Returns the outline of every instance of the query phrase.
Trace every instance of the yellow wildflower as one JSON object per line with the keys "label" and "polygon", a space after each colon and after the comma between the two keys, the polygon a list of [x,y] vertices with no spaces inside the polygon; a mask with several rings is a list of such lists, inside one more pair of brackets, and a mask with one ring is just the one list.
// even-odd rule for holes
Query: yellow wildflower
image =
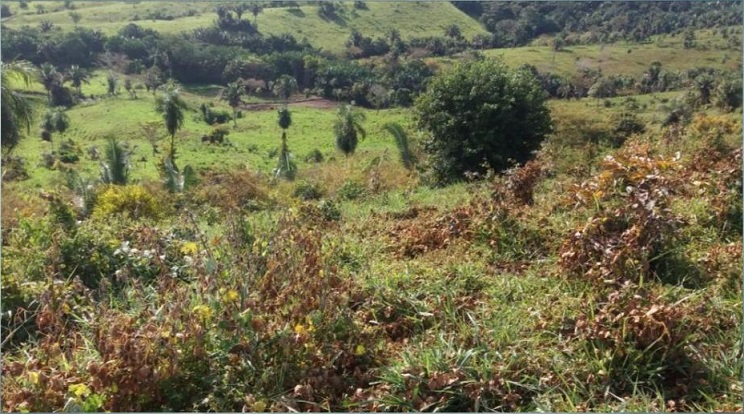
{"label": "yellow wildflower", "polygon": [[213,314],[212,309],[205,305],[198,305],[193,308],[192,311],[193,312],[202,318],[206,320],[209,320],[212,316]]}
{"label": "yellow wildflower", "polygon": [[187,242],[182,245],[182,246],[180,250],[182,254],[187,255],[192,255],[197,253],[198,251],[198,247],[196,243],[192,242]]}
{"label": "yellow wildflower", "polygon": [[232,289],[225,294],[225,301],[228,302],[234,302],[238,300],[239,298],[239,294],[236,290]]}
{"label": "yellow wildflower", "polygon": [[358,356],[364,355],[364,354],[366,351],[365,347],[361,344],[360,344],[356,346],[354,353],[357,357]]}
{"label": "yellow wildflower", "polygon": [[73,384],[69,386],[68,391],[75,395],[75,396],[79,398],[83,397],[87,397],[90,393],[91,392],[89,388],[86,384]]}

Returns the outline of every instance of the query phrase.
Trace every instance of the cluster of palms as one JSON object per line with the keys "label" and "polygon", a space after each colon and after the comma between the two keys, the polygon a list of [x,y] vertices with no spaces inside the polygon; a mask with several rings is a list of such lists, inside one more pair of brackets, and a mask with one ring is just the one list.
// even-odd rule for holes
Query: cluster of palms
{"label": "cluster of palms", "polygon": [[82,92],[81,88],[83,83],[89,83],[89,75],[86,70],[77,65],[72,65],[66,72],[60,72],[52,65],[48,63],[44,63],[40,67],[39,73],[41,81],[48,94],[50,102],[52,102],[53,95],[52,95],[55,89],[63,86],[64,82],[69,82],[75,89],[76,93],[80,96]]}
{"label": "cluster of palms", "polygon": [[[2,147],[9,150],[16,146],[23,130],[30,131],[33,120],[33,110],[28,101],[20,94],[9,86],[9,81],[13,78],[21,80],[24,84],[29,85],[35,76],[35,70],[29,62],[2,63]],[[156,99],[156,111],[161,114],[167,131],[170,136],[170,146],[163,167],[167,176],[170,176],[171,187],[177,188],[179,181],[182,188],[185,176],[191,170],[188,166],[182,174],[176,164],[176,135],[183,126],[185,118],[184,110],[188,108],[186,102],[181,98],[178,84],[171,82],[165,86],[162,96]],[[276,171],[278,176],[293,179],[296,172],[296,166],[291,160],[287,139],[287,130],[292,122],[291,114],[287,106],[289,98],[297,88],[297,81],[287,75],[277,79],[273,85],[274,92],[284,100],[284,105],[278,112],[278,124],[282,131],[279,161]],[[353,105],[346,104],[339,107],[334,128],[335,143],[338,149],[348,157],[354,153],[360,139],[367,135],[361,123],[365,120],[364,113],[353,110]],[[41,69],[41,80],[50,95],[50,105],[52,91],[66,79],[70,80],[79,93],[81,84],[87,81],[87,73],[78,67],[71,67],[65,79],[53,66],[45,64]],[[70,127],[70,121],[64,107],[58,106],[49,109],[41,119],[42,139],[51,142],[53,132],[62,134]],[[122,170],[121,165],[126,164],[126,153],[113,139],[109,146],[109,151],[117,161],[103,170],[109,171],[107,182],[115,183],[122,181],[111,177],[122,174],[112,174],[113,170]],[[223,97],[233,109],[235,119],[244,91],[243,85],[236,82],[228,85],[224,93]],[[395,137],[399,145],[406,142],[405,134],[398,128],[386,127]]]}

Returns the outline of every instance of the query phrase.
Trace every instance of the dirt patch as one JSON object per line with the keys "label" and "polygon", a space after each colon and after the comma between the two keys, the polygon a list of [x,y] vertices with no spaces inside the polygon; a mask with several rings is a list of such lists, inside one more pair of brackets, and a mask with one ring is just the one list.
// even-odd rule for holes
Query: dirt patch
{"label": "dirt patch", "polygon": [[[337,103],[321,97],[310,97],[308,98],[293,100],[288,103],[289,107],[299,106],[320,109],[336,109]],[[273,102],[269,103],[265,103],[245,104],[241,106],[241,109],[245,111],[264,111],[275,110],[284,105],[280,102]]]}

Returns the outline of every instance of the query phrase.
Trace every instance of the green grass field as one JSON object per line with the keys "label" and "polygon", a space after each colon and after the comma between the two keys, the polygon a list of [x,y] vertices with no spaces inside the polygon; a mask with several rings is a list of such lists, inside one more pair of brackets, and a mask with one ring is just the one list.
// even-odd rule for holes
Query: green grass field
{"label": "green grass field", "polygon": [[[189,105],[183,130],[177,136],[178,163],[202,170],[217,166],[221,169],[247,166],[268,173],[276,166],[277,158],[267,154],[279,148],[281,131],[276,122],[278,113],[274,110],[244,111],[244,117],[238,120],[236,129],[232,122],[225,125],[230,132],[228,138],[234,147],[204,145],[199,138],[213,129],[199,119],[198,108],[201,103],[214,104],[214,109],[232,111],[224,102],[185,92],[184,97]],[[126,93],[77,106],[68,111],[72,127],[61,137],[54,137],[58,146],[60,139],[73,139],[84,148],[96,146],[102,151],[109,136],[137,147],[133,156],[135,161],[147,158],[147,162],[135,162],[132,176],[136,179],[153,179],[157,177],[156,163],[162,155],[157,158],[152,158],[152,148],[143,138],[139,125],[152,121],[162,123],[160,116],[155,111],[155,96],[142,92],[137,100],[131,100]],[[298,106],[291,106],[293,125],[288,129],[289,145],[301,169],[306,165],[304,157],[314,149],[318,149],[326,158],[343,156],[336,152],[332,129],[336,111]],[[361,142],[357,151],[362,160],[368,160],[385,152],[393,152],[395,147],[391,138],[382,128],[386,122],[398,122],[407,127],[408,121],[407,110],[397,109],[376,111],[359,109],[368,117],[365,123],[367,138]],[[27,156],[32,165],[41,160],[42,153],[51,151],[51,144],[39,140],[35,129],[33,135],[21,143],[17,150],[18,154]],[[98,71],[89,84],[83,86],[83,93],[105,94],[104,74]],[[32,179],[27,184],[42,188],[54,174],[34,167]],[[89,174],[97,174],[98,163],[83,158],[79,168]],[[160,132],[164,138],[166,134],[163,128]]]}

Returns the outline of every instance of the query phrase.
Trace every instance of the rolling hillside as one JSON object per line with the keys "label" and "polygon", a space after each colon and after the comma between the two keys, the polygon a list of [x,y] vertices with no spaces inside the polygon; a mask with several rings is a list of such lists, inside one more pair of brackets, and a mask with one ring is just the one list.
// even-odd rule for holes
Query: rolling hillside
{"label": "rolling hillside", "polygon": [[[398,30],[404,40],[416,37],[442,36],[446,27],[455,24],[459,26],[464,37],[470,40],[474,35],[488,33],[475,21],[449,3],[439,2],[434,3],[418,2],[385,3],[369,2],[366,9],[354,9],[350,3],[345,3],[344,13],[334,20],[326,20],[317,15],[318,6],[302,5],[299,9],[277,8],[267,8],[257,16],[257,24],[260,32],[267,35],[289,33],[299,39],[306,38],[312,45],[333,52],[341,52],[353,28],[368,36],[383,36],[391,29]],[[130,22],[165,33],[177,33],[211,25],[217,17],[213,11],[216,3],[141,2],[136,4],[116,3],[74,3],[79,6],[74,10],[82,16],[79,26],[99,29],[108,34],[113,34]],[[35,14],[35,3],[30,3],[30,7],[22,14],[3,19],[3,24],[12,29],[25,25],[36,26],[43,20],[48,20],[62,30],[73,30],[74,26],[68,11],[63,9],[61,3],[42,2],[50,12],[40,15]],[[155,20],[146,18],[156,12],[176,17],[172,20]],[[13,5],[14,10],[18,10],[17,5]]]}

